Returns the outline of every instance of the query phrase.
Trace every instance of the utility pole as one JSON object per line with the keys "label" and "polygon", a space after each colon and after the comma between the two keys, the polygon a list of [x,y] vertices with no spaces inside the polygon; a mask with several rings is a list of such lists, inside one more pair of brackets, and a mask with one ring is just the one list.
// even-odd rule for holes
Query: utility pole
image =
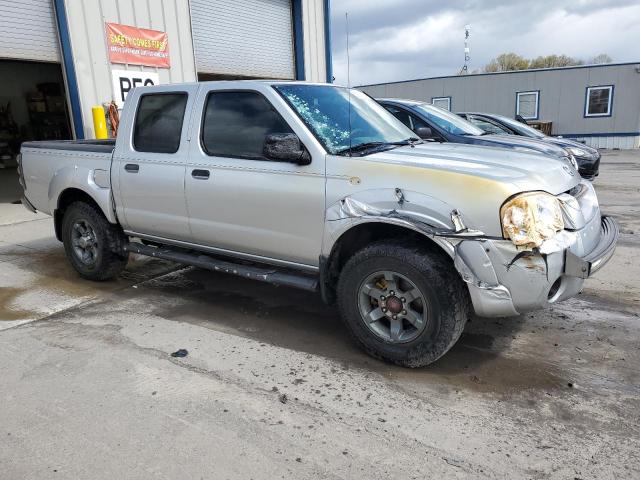
{"label": "utility pole", "polygon": [[465,26],[465,30],[464,53],[464,64],[459,74],[464,75],[468,74],[468,63],[470,60],[470,50],[469,45],[470,29],[470,25],[466,24]]}

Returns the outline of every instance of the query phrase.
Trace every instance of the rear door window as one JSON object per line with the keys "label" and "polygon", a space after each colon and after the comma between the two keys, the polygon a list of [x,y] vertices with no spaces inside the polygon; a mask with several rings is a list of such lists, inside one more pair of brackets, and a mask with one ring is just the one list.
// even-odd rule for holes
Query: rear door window
{"label": "rear door window", "polygon": [[246,91],[213,91],[208,96],[205,108],[201,139],[203,148],[208,155],[213,156],[265,160],[263,152],[265,137],[269,134],[275,134],[294,133],[291,128],[264,96],[256,92]]}
{"label": "rear door window", "polygon": [[140,99],[134,125],[133,142],[135,150],[140,152],[161,153],[176,153],[179,149],[181,135],[188,95],[184,92],[172,93],[163,93],[145,94]]}
{"label": "rear door window", "polygon": [[495,134],[510,134],[507,130],[490,121],[476,116],[471,115],[466,117],[470,122],[479,127],[483,130],[488,133]]}
{"label": "rear door window", "polygon": [[409,115],[406,111],[393,106],[385,106],[386,109],[391,113],[406,126],[409,128],[412,128]]}

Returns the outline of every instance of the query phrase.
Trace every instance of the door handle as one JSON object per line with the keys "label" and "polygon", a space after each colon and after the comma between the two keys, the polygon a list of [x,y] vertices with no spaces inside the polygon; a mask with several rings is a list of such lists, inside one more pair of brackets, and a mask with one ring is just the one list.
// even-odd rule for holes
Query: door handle
{"label": "door handle", "polygon": [[138,173],[139,169],[139,165],[137,164],[126,164],[124,168],[125,168],[125,171],[132,173]]}
{"label": "door handle", "polygon": [[200,179],[204,180],[209,179],[211,173],[207,170],[194,169],[191,174],[194,179]]}

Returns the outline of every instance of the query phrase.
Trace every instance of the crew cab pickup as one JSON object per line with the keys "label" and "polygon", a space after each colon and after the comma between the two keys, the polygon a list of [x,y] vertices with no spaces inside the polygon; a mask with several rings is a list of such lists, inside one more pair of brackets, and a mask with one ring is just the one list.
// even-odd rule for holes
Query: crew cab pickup
{"label": "crew cab pickup", "polygon": [[379,104],[361,92],[327,84],[267,81],[226,81],[135,88],[126,101],[117,140],[27,142],[22,145],[19,172],[26,207],[52,215],[57,238],[62,241],[70,263],[82,277],[93,280],[111,279],[124,269],[131,252],[290,287],[318,291],[327,303],[336,304],[352,337],[370,355],[405,366],[422,366],[439,359],[458,340],[472,311],[481,316],[513,316],[572,297],[581,290],[584,280],[604,265],[613,254],[619,231],[612,217],[601,216],[594,188],[568,163],[542,155],[475,145],[425,143]]}

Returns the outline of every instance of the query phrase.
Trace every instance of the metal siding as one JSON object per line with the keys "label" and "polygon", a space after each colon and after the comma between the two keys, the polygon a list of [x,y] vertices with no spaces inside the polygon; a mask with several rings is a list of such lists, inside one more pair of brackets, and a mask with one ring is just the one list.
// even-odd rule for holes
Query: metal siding
{"label": "metal siding", "polygon": [[324,2],[319,0],[302,0],[302,6],[304,37],[305,76],[307,81],[316,82],[327,82],[325,46],[325,21]]}
{"label": "metal siding", "polygon": [[0,0],[0,39],[0,58],[4,58],[56,62],[60,62],[60,54],[59,43],[53,8],[53,2],[49,0]]}
{"label": "metal siding", "polygon": [[294,72],[292,16],[290,0],[245,0],[241,2],[233,0],[191,0],[191,10],[194,45],[198,72],[258,77],[294,79]]}
{"label": "metal siding", "polygon": [[[76,69],[85,138],[94,138],[91,106],[110,102],[113,98],[111,79],[111,69],[139,71],[154,71],[158,73],[161,83],[189,82],[195,81],[196,76],[192,42],[188,0],[103,0],[88,2],[81,0],[65,0],[65,7],[68,20],[74,63]],[[111,22],[164,31],[168,33],[171,64],[170,69],[118,64],[111,64],[108,59],[104,22]]]}
{"label": "metal siding", "polygon": [[[429,101],[432,96],[452,96],[452,110],[459,111],[482,111],[515,117],[516,92],[540,90],[539,105],[540,111],[539,120],[553,122],[553,133],[558,135],[603,134],[595,137],[584,137],[589,143],[598,146],[601,138],[602,146],[611,145],[618,148],[638,145],[634,137],[615,137],[616,133],[640,132],[640,76],[634,64],[514,72],[490,75],[489,74],[445,77],[358,87],[375,97],[394,97]],[[613,112],[612,117],[583,118],[586,86],[614,85]],[[620,138],[615,143],[611,143],[613,138]]]}

